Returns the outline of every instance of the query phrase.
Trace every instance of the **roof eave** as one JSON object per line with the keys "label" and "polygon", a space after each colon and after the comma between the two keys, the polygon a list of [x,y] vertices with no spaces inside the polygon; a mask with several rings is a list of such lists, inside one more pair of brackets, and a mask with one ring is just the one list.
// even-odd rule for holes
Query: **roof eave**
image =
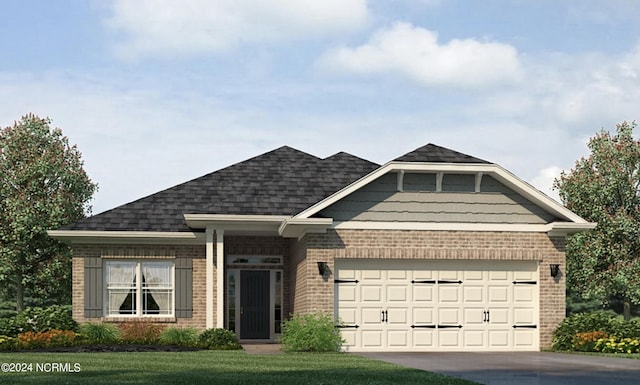
{"label": "roof eave", "polygon": [[189,232],[162,232],[140,231],[96,231],[74,230],[48,230],[47,234],[51,237],[65,243],[72,244],[199,244],[203,243],[205,238],[203,233]]}
{"label": "roof eave", "polygon": [[314,205],[295,216],[297,218],[308,218],[385,174],[397,171],[411,171],[457,173],[481,173],[494,177],[549,212],[561,219],[574,223],[586,224],[590,223],[569,210],[528,183],[522,180],[507,170],[495,163],[451,163],[429,162],[405,162],[391,161]]}

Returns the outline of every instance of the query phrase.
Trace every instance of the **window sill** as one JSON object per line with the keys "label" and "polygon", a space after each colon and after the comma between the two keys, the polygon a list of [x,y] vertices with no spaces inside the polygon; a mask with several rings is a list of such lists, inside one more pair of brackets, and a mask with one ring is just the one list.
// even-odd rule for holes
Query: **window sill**
{"label": "window sill", "polygon": [[102,321],[105,322],[121,323],[126,322],[144,322],[165,323],[177,323],[177,318],[169,316],[163,317],[136,316],[132,317],[116,317],[110,316],[112,317],[102,317]]}

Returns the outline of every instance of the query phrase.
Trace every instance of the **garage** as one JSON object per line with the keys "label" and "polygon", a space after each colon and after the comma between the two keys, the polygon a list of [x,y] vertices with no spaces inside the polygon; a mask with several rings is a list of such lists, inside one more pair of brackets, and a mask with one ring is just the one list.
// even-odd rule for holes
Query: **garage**
{"label": "garage", "polygon": [[335,261],[335,310],[345,343],[344,350],[352,351],[539,351],[539,294],[538,263],[534,261],[480,261],[458,260],[435,261],[350,259]]}

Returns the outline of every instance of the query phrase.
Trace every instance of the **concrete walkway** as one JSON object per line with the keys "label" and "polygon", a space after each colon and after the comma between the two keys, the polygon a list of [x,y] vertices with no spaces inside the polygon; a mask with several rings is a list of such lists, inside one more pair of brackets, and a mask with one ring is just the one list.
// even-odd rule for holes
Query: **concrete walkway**
{"label": "concrete walkway", "polygon": [[525,352],[521,353],[356,353],[359,355],[405,366],[471,380],[482,384],[501,385],[607,385],[640,384],[640,360],[630,359],[544,352]]}

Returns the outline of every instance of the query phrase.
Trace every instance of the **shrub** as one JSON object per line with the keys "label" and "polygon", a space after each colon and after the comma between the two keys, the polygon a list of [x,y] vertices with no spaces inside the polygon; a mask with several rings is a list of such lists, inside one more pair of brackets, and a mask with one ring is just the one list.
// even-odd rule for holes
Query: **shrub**
{"label": "shrub", "polygon": [[574,336],[573,345],[574,350],[578,351],[587,352],[591,352],[596,351],[595,348],[598,341],[609,337],[607,333],[599,331],[590,332],[578,333]]}
{"label": "shrub", "polygon": [[171,345],[185,346],[194,347],[198,345],[198,332],[196,329],[187,327],[188,328],[182,328],[170,327],[164,330],[163,330],[159,337],[159,341],[164,344]]}
{"label": "shrub", "polygon": [[217,328],[215,329],[207,329],[199,336],[198,343],[200,347],[212,350],[238,350],[242,349],[237,337],[234,333],[225,329]]}
{"label": "shrub", "polygon": [[15,346],[15,342],[16,338],[0,335],[0,351],[12,350]]}
{"label": "shrub", "polygon": [[594,313],[578,313],[564,319],[553,334],[552,345],[553,350],[562,351],[568,351],[575,350],[574,339],[578,333],[583,333],[599,331],[612,335],[611,330],[613,329],[612,325],[615,321],[610,315],[600,312]]}
{"label": "shrub", "polygon": [[630,354],[635,353],[640,353],[640,339],[626,338],[611,337],[609,338],[602,338],[596,343],[595,350],[605,353],[626,353]]}
{"label": "shrub", "polygon": [[622,321],[615,319],[611,326],[610,335],[615,336],[622,338],[626,337],[634,339],[640,339],[640,320],[637,319],[629,321]]}
{"label": "shrub", "polygon": [[134,344],[154,344],[158,343],[160,334],[164,328],[164,326],[159,325],[146,321],[134,321],[121,324],[119,326],[122,341],[125,343]]}
{"label": "shrub", "polygon": [[16,321],[15,316],[10,318],[0,318],[0,335],[12,337],[16,337],[21,332],[25,329],[19,325]]}
{"label": "shrub", "polygon": [[28,308],[13,317],[0,319],[0,334],[15,337],[20,333],[29,331],[36,332],[42,332],[50,330],[64,330],[77,331],[78,325],[72,318],[71,306],[62,306],[54,305],[46,308],[34,307]]}
{"label": "shrub", "polygon": [[107,323],[86,323],[79,326],[79,332],[86,338],[88,343],[93,344],[110,344],[118,342],[120,339],[120,329],[116,325]]}
{"label": "shrub", "polygon": [[18,335],[16,342],[16,347],[20,349],[33,349],[59,347],[72,346],[76,345],[79,338],[79,335],[73,331],[52,329],[45,332],[25,332]]}
{"label": "shrub", "polygon": [[284,321],[282,329],[283,333],[280,341],[285,351],[320,352],[339,351],[344,340],[341,337],[339,329],[335,327],[333,317],[324,313],[313,313],[304,315],[296,314],[289,320]]}

